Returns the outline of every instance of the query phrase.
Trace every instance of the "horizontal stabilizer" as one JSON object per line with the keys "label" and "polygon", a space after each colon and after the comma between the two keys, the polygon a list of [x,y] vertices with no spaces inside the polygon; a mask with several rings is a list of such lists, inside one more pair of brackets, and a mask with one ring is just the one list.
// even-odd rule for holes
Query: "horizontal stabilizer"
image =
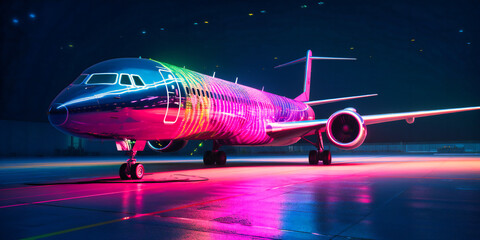
{"label": "horizontal stabilizer", "polygon": [[312,60],[356,60],[356,58],[352,58],[330,57],[323,57],[313,56],[311,50],[308,50],[306,56],[296,60],[283,64],[279,65],[273,68],[278,68],[298,63],[305,62],[306,62],[305,67],[304,89],[303,93],[296,97],[294,100],[304,102],[309,101],[310,93],[310,86],[311,72]]}
{"label": "horizontal stabilizer", "polygon": [[[311,56],[310,59],[315,60],[358,60],[355,58],[350,58],[332,57],[325,57]],[[287,63],[276,66],[273,68],[277,68],[284,67],[290,65],[292,65],[298,63],[305,62],[307,58],[308,57],[302,57],[302,58],[295,60],[292,61]]]}
{"label": "horizontal stabilizer", "polygon": [[331,103],[343,101],[355,99],[369,97],[376,96],[379,94],[369,94],[367,95],[363,95],[346,97],[329,99],[312,101],[303,102],[306,104],[310,106],[314,106],[319,105]]}

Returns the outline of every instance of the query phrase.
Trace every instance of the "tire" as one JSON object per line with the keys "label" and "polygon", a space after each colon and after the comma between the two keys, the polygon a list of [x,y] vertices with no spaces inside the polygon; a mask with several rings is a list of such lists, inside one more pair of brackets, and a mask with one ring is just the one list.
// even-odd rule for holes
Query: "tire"
{"label": "tire", "polygon": [[309,153],[309,164],[312,165],[317,165],[319,161],[319,155],[318,151],[314,150],[311,150]]}
{"label": "tire", "polygon": [[215,162],[215,157],[214,159],[215,155],[211,152],[213,151],[206,151],[204,154],[203,159],[204,165],[213,165]]}
{"label": "tire", "polygon": [[128,164],[124,163],[120,166],[119,173],[119,175],[122,180],[129,180],[131,175],[127,174],[126,168],[127,170],[127,165]]}
{"label": "tire", "polygon": [[144,175],[144,168],[142,164],[138,163],[137,163],[133,165],[130,170],[131,170],[131,178],[134,179],[142,179]]}
{"label": "tire", "polygon": [[215,158],[216,165],[225,165],[226,163],[227,158],[225,152],[223,151],[219,151],[214,155],[216,155]]}
{"label": "tire", "polygon": [[323,165],[330,165],[331,163],[331,152],[329,150],[325,150],[327,151],[322,152],[323,158]]}

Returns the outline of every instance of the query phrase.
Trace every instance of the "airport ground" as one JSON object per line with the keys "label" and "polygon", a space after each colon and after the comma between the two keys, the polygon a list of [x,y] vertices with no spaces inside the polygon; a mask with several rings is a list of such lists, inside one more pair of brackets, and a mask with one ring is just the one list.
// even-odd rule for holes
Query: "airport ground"
{"label": "airport ground", "polygon": [[145,164],[147,174],[142,181],[121,181],[117,175],[119,165],[126,157],[105,157],[5,158],[0,161],[0,215],[0,239],[83,239],[87,237],[91,239],[265,239],[480,239],[480,154],[425,154],[416,155],[335,155],[331,166],[309,166],[305,156],[278,156],[230,157],[226,166],[205,167],[199,157],[183,158],[152,156],[139,157],[139,161]]}

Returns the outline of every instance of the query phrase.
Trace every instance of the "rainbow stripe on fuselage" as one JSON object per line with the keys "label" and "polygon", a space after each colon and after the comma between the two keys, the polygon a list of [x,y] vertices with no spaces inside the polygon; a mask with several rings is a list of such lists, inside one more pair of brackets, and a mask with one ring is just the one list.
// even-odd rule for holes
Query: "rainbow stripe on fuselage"
{"label": "rainbow stripe on fuselage", "polygon": [[171,71],[182,85],[187,94],[185,107],[182,115],[183,117],[177,138],[184,139],[218,139],[221,144],[228,145],[261,145],[274,143],[274,139],[270,138],[266,132],[266,124],[273,122],[288,122],[314,119],[314,111],[306,104],[273,94],[205,75],[164,63],[160,63],[167,69]]}

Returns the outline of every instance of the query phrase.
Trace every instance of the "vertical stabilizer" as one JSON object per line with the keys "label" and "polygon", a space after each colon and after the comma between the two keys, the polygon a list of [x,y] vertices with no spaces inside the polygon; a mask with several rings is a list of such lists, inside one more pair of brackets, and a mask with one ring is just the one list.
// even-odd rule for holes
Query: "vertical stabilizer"
{"label": "vertical stabilizer", "polygon": [[276,66],[275,68],[277,68],[302,62],[306,62],[305,70],[304,83],[304,92],[294,99],[295,100],[304,102],[309,101],[310,92],[311,72],[312,64],[312,60],[356,60],[356,58],[349,58],[327,57],[320,57],[312,56],[312,51],[308,49],[306,57],[301,58],[281,65]]}
{"label": "vertical stabilizer", "polygon": [[294,100],[301,101],[309,101],[310,89],[311,76],[311,72],[312,58],[311,60],[312,55],[312,51],[310,50],[307,51],[306,60],[305,70],[304,83],[304,92],[294,99]]}

